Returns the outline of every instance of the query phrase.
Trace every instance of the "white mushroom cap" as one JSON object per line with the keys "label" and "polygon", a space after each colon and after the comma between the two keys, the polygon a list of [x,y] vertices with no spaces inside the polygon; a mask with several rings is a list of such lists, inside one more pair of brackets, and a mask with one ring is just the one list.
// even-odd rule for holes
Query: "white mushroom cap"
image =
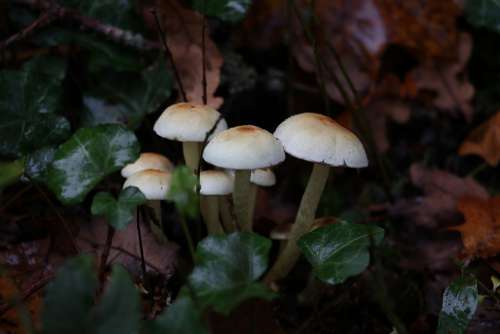
{"label": "white mushroom cap", "polygon": [[[184,142],[203,142],[207,133],[210,131],[219,118],[220,113],[209,106],[183,102],[169,106],[161,115],[155,123],[153,129],[157,135],[164,138]],[[212,135],[227,129],[227,122],[222,118],[217,125]]]}
{"label": "white mushroom cap", "polygon": [[257,169],[252,171],[251,173],[250,182],[251,182],[259,186],[268,187],[273,186],[276,182],[276,178],[274,173],[271,169],[267,168],[265,169]]}
{"label": "white mushroom cap", "polygon": [[274,240],[288,240],[289,238],[290,233],[293,227],[293,225],[289,223],[284,223],[286,224],[281,224],[276,226],[270,233],[270,238]]}
{"label": "white mushroom cap", "polygon": [[283,147],[268,131],[252,125],[243,125],[226,130],[219,133],[212,138],[205,148],[203,155],[204,160],[216,166],[229,169],[237,169],[242,170],[265,168],[281,163],[285,158]]}
{"label": "white mushroom cap", "polygon": [[355,168],[366,167],[369,163],[363,145],[354,133],[343,127],[329,117],[321,114],[311,113],[303,113],[290,117],[281,123],[275,131],[274,136],[280,140],[284,147],[285,151],[291,155],[301,159],[313,162],[327,164],[333,166],[346,166]]}
{"label": "white mushroom cap", "polygon": [[146,153],[141,153],[140,157],[134,162],[126,165],[121,171],[121,175],[125,178],[127,178],[134,174],[143,170],[150,169],[165,171],[170,171],[173,169],[173,165],[169,159],[164,156],[160,154],[155,153],[145,152]]}
{"label": "white mushroom cap", "polygon": [[123,186],[125,188],[132,186],[139,188],[144,195],[148,200],[163,200],[165,199],[170,186],[170,180],[171,176],[170,172],[167,172],[158,170],[148,169],[149,170],[144,170],[134,174],[127,178]]}
{"label": "white mushroom cap", "polygon": [[217,170],[208,170],[200,172],[200,194],[205,195],[225,195],[233,193],[234,182],[233,178],[227,173],[223,171]]}

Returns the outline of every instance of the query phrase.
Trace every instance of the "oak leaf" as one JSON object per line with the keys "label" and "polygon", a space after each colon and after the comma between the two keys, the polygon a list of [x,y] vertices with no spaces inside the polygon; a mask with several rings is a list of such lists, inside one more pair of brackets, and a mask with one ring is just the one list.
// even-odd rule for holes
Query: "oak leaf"
{"label": "oak leaf", "polygon": [[460,147],[459,152],[460,155],[476,154],[480,156],[489,164],[493,166],[497,166],[500,159],[500,112],[498,112],[487,121],[472,131]]}
{"label": "oak leaf", "polygon": [[486,199],[471,197],[464,197],[459,200],[457,208],[464,216],[465,220],[464,224],[449,228],[461,233],[465,253],[467,257],[478,257],[485,258],[494,256],[500,253],[500,195],[492,198]]}

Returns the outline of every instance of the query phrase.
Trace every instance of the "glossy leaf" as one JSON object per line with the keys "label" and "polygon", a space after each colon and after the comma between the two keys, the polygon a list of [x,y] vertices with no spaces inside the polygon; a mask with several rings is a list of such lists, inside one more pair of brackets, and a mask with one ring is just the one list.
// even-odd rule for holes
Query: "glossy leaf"
{"label": "glossy leaf", "polygon": [[118,170],[126,164],[136,160],[139,155],[140,147],[134,134],[120,125],[111,124],[98,126],[91,128],[81,128],[66,142],[57,149],[54,159],[48,171],[48,186],[54,192],[61,202],[68,204],[74,204],[82,201],[88,192],[106,176]]}
{"label": "glossy leaf", "polygon": [[49,57],[39,57],[25,63],[21,70],[17,71],[5,70],[0,72],[0,155],[8,155],[19,156],[32,150],[53,143],[58,143],[63,140],[69,135],[70,125],[66,119],[55,114],[58,106],[62,88],[61,84],[65,74],[65,63],[58,59]]}
{"label": "glossy leaf", "polygon": [[218,312],[227,314],[235,307],[246,299],[255,298],[272,299],[274,294],[264,285],[257,281],[267,268],[268,264],[268,257],[271,245],[270,240],[256,234],[244,232],[225,235],[215,235],[207,237],[199,243],[196,252],[196,265],[189,278],[189,282],[194,294],[202,305],[211,307]]}
{"label": "glossy leaf", "polygon": [[460,277],[451,283],[446,289],[443,295],[442,309],[439,315],[439,320],[437,334],[459,334],[464,333],[477,308],[479,299],[477,284],[476,279],[471,277]]}
{"label": "glossy leaf", "polygon": [[196,308],[192,300],[187,297],[179,297],[168,309],[157,317],[154,321],[150,322],[142,333],[143,334],[202,334],[209,333],[202,322],[201,314]]}
{"label": "glossy leaf", "polygon": [[479,27],[483,27],[500,33],[500,2],[496,0],[467,0],[465,4],[465,12],[467,20],[473,25]]}
{"label": "glossy leaf", "polygon": [[179,212],[184,216],[190,218],[194,218],[198,216],[199,208],[199,200],[196,191],[197,181],[196,177],[187,166],[177,166],[172,173],[170,187],[167,195],[167,199],[174,202]]}
{"label": "glossy leaf", "polygon": [[0,189],[5,187],[18,181],[23,174],[24,170],[24,160],[22,159],[9,162],[0,162]]}
{"label": "glossy leaf", "polygon": [[81,256],[69,260],[58,272],[55,279],[49,284],[44,301],[44,306],[42,310],[42,321],[44,333],[51,334],[86,333],[85,329],[88,315],[93,305],[98,282],[93,270],[93,262],[91,256]]}
{"label": "glossy leaf", "polygon": [[114,266],[109,284],[98,304],[91,312],[88,325],[89,329],[86,333],[107,334],[138,333],[141,315],[139,294],[126,270],[119,266]]}
{"label": "glossy leaf", "polygon": [[53,161],[56,150],[56,147],[48,146],[40,149],[31,153],[26,156],[25,169],[25,174],[30,178],[38,182],[45,182],[47,175],[47,171],[50,164]]}
{"label": "glossy leaf", "polygon": [[369,248],[372,242],[377,245],[382,241],[384,234],[384,230],[376,226],[340,222],[321,228],[317,229],[303,236],[298,242],[299,247],[307,259],[311,263],[315,275],[324,282],[331,284],[338,284],[344,282],[347,278],[358,274],[365,270],[369,263]]}
{"label": "glossy leaf", "polygon": [[251,4],[252,0],[193,0],[193,8],[199,12],[205,14],[209,16],[214,16],[226,21],[235,22],[241,20],[245,17],[247,11]]}
{"label": "glossy leaf", "polygon": [[133,221],[136,207],[146,202],[146,198],[138,188],[134,187],[128,187],[122,190],[117,201],[109,192],[100,192],[94,196],[94,197],[91,209],[93,215],[104,215],[110,225],[119,230],[124,228]]}

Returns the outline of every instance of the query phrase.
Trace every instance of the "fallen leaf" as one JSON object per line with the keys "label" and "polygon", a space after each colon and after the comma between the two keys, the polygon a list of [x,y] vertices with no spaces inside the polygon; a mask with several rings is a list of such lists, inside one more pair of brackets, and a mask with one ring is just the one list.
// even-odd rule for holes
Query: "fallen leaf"
{"label": "fallen leaf", "polygon": [[[202,67],[202,16],[198,13],[191,10],[181,5],[180,1],[172,0],[158,1],[157,5],[161,14],[162,24],[166,32],[167,42],[171,52],[187,96],[188,101],[201,103],[203,94],[202,77],[203,72]],[[206,67],[207,89],[208,105],[217,108],[221,106],[223,102],[223,98],[214,96],[220,82],[220,75],[223,59],[221,54],[214,42],[210,39],[208,26],[207,24],[206,35]]]}
{"label": "fallen leaf", "polygon": [[[162,243],[157,240],[149,227],[145,224],[141,224],[141,231],[146,269],[152,271],[160,273],[169,278],[173,274],[176,263],[176,256],[178,247],[172,243]],[[115,232],[108,258],[108,263],[113,264],[117,263],[123,265],[130,273],[139,275],[141,272],[141,256],[138,237],[137,236],[137,226],[135,221],[124,229]],[[82,225],[81,229],[76,241],[82,252],[94,254],[99,262],[106,241],[108,225],[103,219],[94,219],[90,223]]]}
{"label": "fallen leaf", "polygon": [[390,210],[392,215],[401,216],[413,220],[416,224],[430,228],[433,228],[452,223],[457,220],[459,216],[456,205],[459,198],[466,196],[472,196],[484,199],[488,198],[488,194],[484,187],[471,178],[463,178],[441,170],[427,168],[419,164],[413,164],[410,168],[410,175],[411,181],[415,186],[423,191],[424,195],[408,199],[400,199],[396,203]]}
{"label": "fallen leaf", "polygon": [[500,112],[498,112],[487,121],[472,131],[460,147],[459,152],[460,155],[464,155],[473,154],[478,155],[483,158],[486,162],[492,166],[497,166],[500,159]]}
{"label": "fallen leaf", "polygon": [[456,62],[442,61],[439,62],[434,59],[429,59],[425,61],[418,67],[407,74],[406,81],[410,81],[415,87],[417,95],[423,96],[429,92],[436,95],[431,100],[432,104],[440,109],[453,112],[458,110],[467,120],[471,119],[473,111],[471,103],[475,91],[464,73],[466,64],[469,59],[472,48],[472,39],[470,35],[466,33],[461,33],[458,43]]}
{"label": "fallen leaf", "polygon": [[458,209],[464,216],[465,220],[464,224],[458,226],[450,227],[450,229],[460,232],[462,239],[466,256],[470,258],[477,256],[483,258],[492,257],[500,253],[500,195],[489,199],[470,197],[464,197],[459,200],[458,205]]}

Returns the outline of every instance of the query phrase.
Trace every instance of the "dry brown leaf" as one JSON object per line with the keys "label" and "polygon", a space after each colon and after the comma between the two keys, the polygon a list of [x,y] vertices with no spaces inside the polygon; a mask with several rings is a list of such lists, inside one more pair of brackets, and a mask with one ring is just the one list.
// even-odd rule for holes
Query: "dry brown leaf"
{"label": "dry brown leaf", "polygon": [[461,232],[465,253],[467,257],[471,258],[476,256],[484,258],[495,256],[500,253],[500,196],[488,199],[469,197],[464,197],[459,200],[458,205],[458,209],[464,216],[465,220],[464,224],[449,228]]}
{"label": "dry brown leaf", "polygon": [[[160,273],[168,277],[172,275],[175,269],[178,247],[172,243],[162,243],[157,240],[148,225],[141,224],[141,228],[144,254],[148,270]],[[108,258],[108,263],[118,263],[124,266],[127,270],[133,274],[140,274],[141,270],[141,257],[136,224],[135,222],[128,225],[124,230],[116,231],[113,238],[112,245]],[[101,219],[96,219],[88,224],[82,226],[77,239],[77,243],[82,252],[94,254],[98,262],[101,258],[101,254],[105,246],[108,227],[105,221]]]}
{"label": "dry brown leaf", "polygon": [[460,147],[459,152],[460,155],[476,154],[480,156],[489,164],[493,166],[497,166],[500,159],[500,112],[498,112],[487,121],[472,131]]}
{"label": "dry brown leaf", "polygon": [[[159,0],[157,3],[160,10],[163,26],[167,33],[167,42],[172,54],[187,95],[188,101],[201,103],[203,94],[202,77],[202,16],[198,13],[191,10],[181,5],[180,1],[174,0]],[[210,38],[207,29],[206,34],[206,62],[207,90],[208,104],[216,109],[221,106],[223,102],[223,98],[214,96],[220,82],[220,73],[223,62],[222,56],[216,45]]]}
{"label": "dry brown leaf", "polygon": [[397,202],[391,210],[393,215],[401,215],[413,221],[417,224],[431,228],[433,228],[452,223],[458,218],[458,212],[456,206],[458,199],[465,196],[471,196],[484,199],[488,198],[488,194],[484,187],[471,178],[462,178],[447,172],[435,169],[430,169],[418,164],[413,164],[410,169],[410,176],[412,183],[423,191],[424,195],[411,199],[402,199]]}
{"label": "dry brown leaf", "polygon": [[471,101],[474,95],[474,88],[463,74],[467,62],[470,56],[472,48],[472,39],[470,35],[466,33],[462,33],[459,38],[457,54],[457,60],[454,62],[445,62],[439,63],[432,59],[427,60],[420,66],[410,72],[407,76],[406,81],[410,81],[415,87],[417,94],[423,95],[429,92],[436,95],[432,99],[433,105],[440,109],[450,111],[460,111],[468,121],[471,119],[473,111]]}

